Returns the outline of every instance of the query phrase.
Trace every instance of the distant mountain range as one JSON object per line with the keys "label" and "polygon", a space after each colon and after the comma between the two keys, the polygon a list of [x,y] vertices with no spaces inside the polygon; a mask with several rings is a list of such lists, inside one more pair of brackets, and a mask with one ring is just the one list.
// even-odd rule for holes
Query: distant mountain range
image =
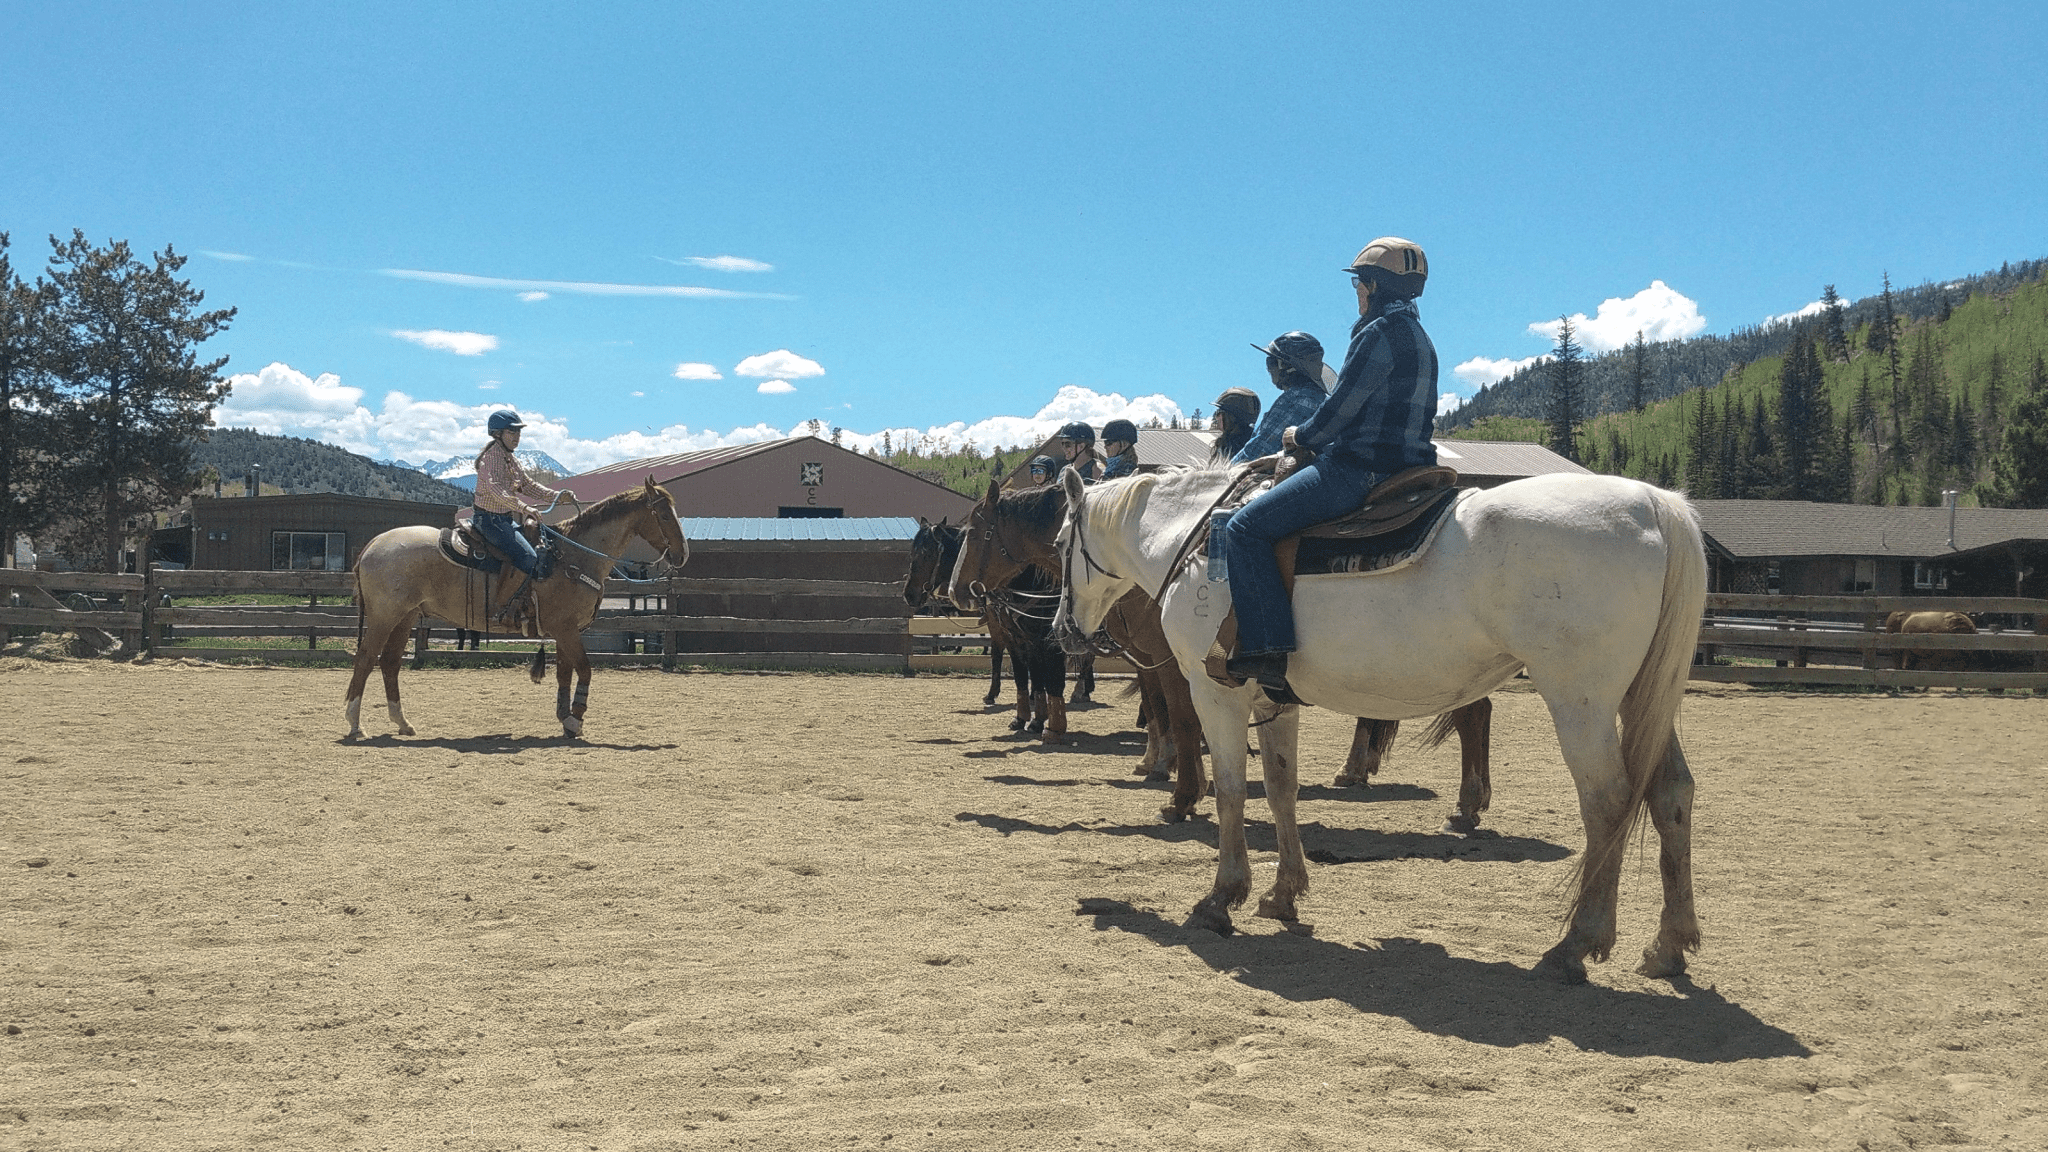
{"label": "distant mountain range", "polygon": [[[449,457],[444,460],[412,464],[403,460],[393,461],[397,467],[412,468],[467,492],[473,492],[475,483],[475,457],[471,455]],[[547,473],[557,477],[569,475],[570,470],[545,452],[535,449],[519,449],[514,456],[529,473]]]}
{"label": "distant mountain range", "polygon": [[212,429],[205,440],[193,445],[193,463],[198,468],[211,468],[224,487],[239,493],[253,472],[263,485],[294,493],[330,493],[461,506],[470,503],[474,475],[466,485],[450,484],[410,466],[381,463],[329,444],[303,438],[262,434],[249,429]]}

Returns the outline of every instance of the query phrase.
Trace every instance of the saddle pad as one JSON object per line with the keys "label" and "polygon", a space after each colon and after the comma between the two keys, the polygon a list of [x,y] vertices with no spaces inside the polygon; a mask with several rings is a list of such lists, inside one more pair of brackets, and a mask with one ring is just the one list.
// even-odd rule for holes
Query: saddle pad
{"label": "saddle pad", "polygon": [[457,564],[490,574],[497,574],[503,566],[501,561],[487,554],[476,536],[461,526],[443,527],[439,536],[439,547],[444,557]]}

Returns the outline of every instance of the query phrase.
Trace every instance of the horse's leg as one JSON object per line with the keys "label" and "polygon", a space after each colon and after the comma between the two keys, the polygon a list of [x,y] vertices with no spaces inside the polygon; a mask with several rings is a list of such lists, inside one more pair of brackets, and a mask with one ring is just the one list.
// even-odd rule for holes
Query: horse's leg
{"label": "horse's leg", "polygon": [[1256,912],[1260,916],[1292,922],[1298,918],[1296,900],[1307,891],[1309,883],[1297,819],[1299,706],[1285,706],[1261,728],[1260,746],[1267,802],[1271,812],[1280,859],[1274,885],[1261,899]]}
{"label": "horse's leg", "polygon": [[1002,670],[1004,651],[1003,646],[992,639],[989,649],[991,661],[991,668],[989,686],[984,698],[984,705],[995,705],[1000,698],[1002,685]]}
{"label": "horse's leg", "polygon": [[1214,771],[1218,829],[1218,868],[1211,892],[1195,905],[1184,927],[1208,929],[1227,936],[1234,930],[1228,910],[1242,904],[1250,893],[1250,875],[1244,823],[1247,748],[1244,736],[1250,715],[1250,693],[1243,690],[1226,690],[1209,682],[1192,688],[1193,702],[1210,745]]}
{"label": "horse's leg", "polygon": [[[1094,686],[1094,655],[1090,653],[1079,657],[1076,662],[1074,691],[1071,698],[1068,702],[1073,704],[1092,703],[1092,694]],[[1065,673],[1064,666],[1062,672],[1063,677]]]}
{"label": "horse's leg", "polygon": [[1470,834],[1479,828],[1479,814],[1490,807],[1490,720],[1492,709],[1490,698],[1483,697],[1456,710],[1454,715],[1461,753],[1461,778],[1458,811],[1447,820],[1444,831],[1461,834]]}
{"label": "horse's leg", "polygon": [[1358,718],[1351,747],[1345,765],[1332,783],[1336,786],[1368,786],[1370,777],[1378,773],[1398,733],[1399,721]]}
{"label": "horse's leg", "polygon": [[1043,669],[1048,681],[1044,695],[1046,711],[1042,742],[1046,744],[1064,744],[1067,731],[1067,711],[1064,697],[1066,665],[1065,653],[1049,637],[1044,643]]}
{"label": "horse's leg", "polygon": [[1161,695],[1158,670],[1141,668],[1135,673],[1140,699],[1138,724],[1146,730],[1146,745],[1144,754],[1132,773],[1149,779],[1165,779],[1164,761],[1170,750],[1169,740],[1163,708],[1158,705]]}
{"label": "horse's leg", "polygon": [[369,674],[378,664],[385,636],[371,626],[378,623],[366,615],[364,626],[353,661],[351,679],[345,695],[345,714],[350,726],[346,739],[354,740],[362,736],[360,724],[361,704]]}
{"label": "horse's leg", "polygon": [[1577,866],[1577,888],[1564,938],[1547,952],[1536,967],[1535,974],[1572,983],[1586,982],[1585,959],[1606,960],[1614,944],[1619,878],[1634,797],[1622,760],[1615,710],[1589,701],[1550,705],[1563,756],[1576,784],[1587,843]]}
{"label": "horse's leg", "polygon": [[[565,630],[565,634],[556,636],[557,680],[557,718],[562,723],[565,735],[573,737],[580,736],[583,730],[591,672],[591,666],[579,633]],[[571,694],[571,679],[575,682],[573,698]]]}
{"label": "horse's leg", "polygon": [[1698,950],[1701,940],[1692,887],[1690,831],[1693,812],[1694,782],[1674,732],[1667,753],[1647,794],[1647,805],[1660,841],[1660,868],[1664,897],[1658,935],[1652,945],[1645,949],[1638,973],[1653,978],[1676,976],[1685,970],[1684,952]]}
{"label": "horse's leg", "polygon": [[1176,774],[1176,786],[1170,804],[1161,810],[1161,819],[1170,823],[1182,821],[1192,814],[1208,789],[1202,759],[1202,726],[1192,698],[1189,683],[1176,664],[1169,661],[1158,669],[1165,713]]}
{"label": "horse's leg", "polygon": [[391,633],[378,657],[387,697],[387,710],[400,735],[408,736],[415,735],[415,731],[406,721],[403,715],[398,686],[398,675],[403,663],[404,648],[421,613],[415,612],[406,617]]}

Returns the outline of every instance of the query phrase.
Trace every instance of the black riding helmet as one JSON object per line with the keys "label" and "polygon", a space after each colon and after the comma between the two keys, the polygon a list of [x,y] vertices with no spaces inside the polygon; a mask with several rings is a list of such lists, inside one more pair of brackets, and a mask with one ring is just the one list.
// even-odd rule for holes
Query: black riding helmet
{"label": "black riding helmet", "polygon": [[1070,442],[1093,445],[1096,439],[1095,434],[1091,426],[1084,422],[1076,421],[1062,426],[1059,430],[1057,436]]}
{"label": "black riding helmet", "polygon": [[1276,338],[1268,345],[1251,345],[1305,379],[1317,383],[1321,382],[1324,359],[1324,348],[1315,337],[1303,331],[1291,331]]}
{"label": "black riding helmet", "polygon": [[1138,438],[1138,430],[1132,421],[1125,419],[1118,419],[1107,422],[1103,427],[1102,438],[1104,442],[1120,441],[1134,443]]}
{"label": "black riding helmet", "polygon": [[1258,396],[1252,390],[1241,387],[1233,387],[1220,394],[1213,405],[1216,410],[1228,413],[1242,426],[1250,427],[1255,425],[1262,409],[1262,404]]}
{"label": "black riding helmet", "polygon": [[1056,477],[1063,463],[1050,456],[1036,455],[1029,461],[1028,469],[1033,479],[1042,482],[1047,482]]}

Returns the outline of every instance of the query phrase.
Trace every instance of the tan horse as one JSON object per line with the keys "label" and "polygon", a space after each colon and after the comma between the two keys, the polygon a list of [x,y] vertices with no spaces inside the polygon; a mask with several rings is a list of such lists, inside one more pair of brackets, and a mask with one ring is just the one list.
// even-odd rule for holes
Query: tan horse
{"label": "tan horse", "polygon": [[[1889,634],[1937,634],[1974,635],[1978,630],[1970,617],[1960,612],[1937,610],[1895,611],[1886,618],[1883,631]],[[1933,671],[1972,671],[1975,662],[1972,653],[1955,651],[1924,653],[1910,652],[1898,653],[1898,667],[1903,670],[1923,669]]]}
{"label": "tan horse", "polygon": [[[402,736],[415,734],[401,712],[397,676],[407,636],[424,613],[464,628],[489,632],[491,608],[486,602],[484,573],[447,560],[439,548],[440,529],[413,525],[384,532],[366,545],[355,567],[358,611],[362,623],[346,705],[350,740],[361,736],[360,713],[366,681],[373,667],[382,668],[389,714]],[[580,635],[595,617],[605,582],[627,540],[636,537],[659,549],[678,567],[688,559],[688,549],[669,493],[649,478],[642,489],[630,489],[596,504],[555,528],[571,543],[563,543],[552,574],[537,586],[540,631],[557,642],[557,716],[568,736],[580,736],[586,711],[591,668]],[[492,587],[494,597],[510,592],[513,580]],[[537,660],[533,680],[539,683],[543,674]]]}

